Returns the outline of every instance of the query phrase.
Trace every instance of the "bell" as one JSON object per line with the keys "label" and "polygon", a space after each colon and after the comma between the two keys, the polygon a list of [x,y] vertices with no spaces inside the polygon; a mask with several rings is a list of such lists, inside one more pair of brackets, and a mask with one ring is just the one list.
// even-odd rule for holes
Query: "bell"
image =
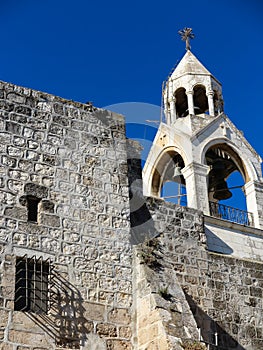
{"label": "bell", "polygon": [[227,183],[224,179],[220,179],[215,185],[214,187],[214,191],[213,198],[219,200],[224,200],[228,199],[232,197],[232,193],[230,192],[228,188]]}
{"label": "bell", "polygon": [[181,177],[182,175],[181,168],[177,163],[174,168],[174,172],[172,178],[173,181],[176,182],[181,182]]}
{"label": "bell", "polygon": [[211,183],[210,185],[210,189],[212,189],[213,194],[213,198],[219,200],[224,200],[228,199],[233,196],[232,195],[228,188],[227,183],[225,180],[226,173],[225,170],[225,165],[223,161],[221,160],[216,160],[214,163],[210,172],[210,179]]}

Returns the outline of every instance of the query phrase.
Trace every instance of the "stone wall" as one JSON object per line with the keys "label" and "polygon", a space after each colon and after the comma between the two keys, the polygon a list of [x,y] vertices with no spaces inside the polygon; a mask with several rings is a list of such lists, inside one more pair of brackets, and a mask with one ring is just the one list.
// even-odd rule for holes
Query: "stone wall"
{"label": "stone wall", "polygon": [[238,224],[212,217],[205,216],[205,231],[207,239],[207,246],[210,251],[221,253],[232,256],[238,258],[255,260],[263,262],[263,231],[250,226],[246,226]]}
{"label": "stone wall", "polygon": [[[82,104],[66,100],[47,94],[5,83],[0,83],[0,92],[0,264],[1,289],[0,294],[0,349],[52,349],[58,348],[107,349],[131,349],[130,309],[132,300],[131,261],[131,251],[129,241],[129,203],[126,142],[124,121],[122,116],[103,110],[96,109],[90,104]],[[49,260],[52,268],[52,291],[48,305],[50,309],[47,314],[41,314],[19,311],[14,311],[16,262],[16,257],[26,255],[30,257],[34,256],[38,259]],[[29,198],[37,198],[38,202],[37,222],[29,222],[28,217]]]}
{"label": "stone wall", "polygon": [[[208,249],[219,245],[205,234],[203,212],[167,203],[159,199],[143,197],[140,158],[140,148],[136,142],[126,142],[124,118],[117,114],[95,108],[90,104],[83,104],[6,83],[0,83],[0,333],[0,350],[86,349],[91,350],[182,350],[188,340],[198,341],[198,327],[205,342],[214,344],[216,332],[221,349],[261,350],[263,346],[263,264],[261,259],[262,233],[255,229],[242,240],[244,245],[254,242],[256,250],[245,249],[250,255],[231,254],[226,250],[212,252]],[[45,312],[19,308],[17,300],[19,285],[17,261],[18,256],[49,268],[49,290]],[[231,236],[231,230],[223,230],[219,231],[223,242],[226,232]],[[241,236],[244,230],[234,234]],[[234,238],[240,247],[240,239]]]}
{"label": "stone wall", "polygon": [[[166,350],[182,350],[187,340],[193,338],[198,340],[198,330],[196,322],[192,314],[182,288],[177,277],[177,272],[174,265],[173,254],[176,254],[174,250],[176,245],[178,251],[184,252],[185,244],[191,251],[199,249],[201,256],[204,250],[200,238],[203,234],[202,216],[200,212],[187,208],[173,205],[156,199],[148,198],[149,199],[145,203],[147,207],[143,209],[144,213],[147,209],[154,219],[156,234],[155,238],[148,240],[134,248],[135,259],[134,260],[134,306],[136,310],[137,344],[136,349],[141,350],[151,349]],[[145,232],[149,232],[147,225],[151,231],[152,224],[150,219],[145,222]],[[160,236],[158,232],[165,232]],[[167,241],[163,241],[166,235]]]}
{"label": "stone wall", "polygon": [[[159,291],[167,300],[167,304],[164,308],[169,315],[169,323],[163,321],[167,334],[181,338],[186,336],[185,332],[180,333],[182,321],[180,314],[176,308],[172,307],[172,301],[177,299],[174,279],[167,278],[163,281],[161,276],[173,276],[174,273],[194,316],[197,327],[200,328],[203,339],[208,343],[215,344],[216,332],[218,336],[218,342],[221,349],[260,350],[263,346],[263,263],[259,261],[235,258],[227,255],[214,253],[207,250],[206,238],[202,226],[203,217],[201,213],[188,208],[184,208],[158,200],[149,199],[146,203],[147,208],[154,221],[154,227],[159,234],[148,242],[141,245],[142,263],[146,264],[151,270],[148,281],[154,293],[158,293],[156,287],[156,281],[159,280]],[[176,321],[171,323],[174,314],[178,315]],[[192,332],[193,340],[197,340],[196,333]],[[155,246],[154,249],[149,250],[149,246]],[[170,334],[172,329],[175,334]]]}

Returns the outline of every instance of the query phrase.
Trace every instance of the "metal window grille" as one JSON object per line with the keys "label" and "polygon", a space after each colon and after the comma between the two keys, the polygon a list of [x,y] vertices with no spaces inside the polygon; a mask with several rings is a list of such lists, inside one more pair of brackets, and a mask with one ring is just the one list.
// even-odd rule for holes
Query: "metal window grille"
{"label": "metal window grille", "polygon": [[28,257],[26,255],[22,257],[17,257],[16,262],[15,296],[14,309],[17,311],[23,311],[37,313],[47,313],[49,305],[49,281],[51,273],[51,264],[49,259],[45,260],[44,261],[42,257],[38,258],[36,256]]}

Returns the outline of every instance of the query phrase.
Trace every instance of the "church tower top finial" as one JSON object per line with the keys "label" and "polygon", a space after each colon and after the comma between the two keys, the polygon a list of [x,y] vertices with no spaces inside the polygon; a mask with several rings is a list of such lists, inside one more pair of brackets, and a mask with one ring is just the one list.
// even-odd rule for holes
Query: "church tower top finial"
{"label": "church tower top finial", "polygon": [[178,32],[181,37],[182,40],[186,42],[186,50],[190,50],[191,48],[190,43],[190,39],[194,39],[195,36],[193,32],[192,33],[192,28],[189,28],[185,27],[185,28],[179,31]]}

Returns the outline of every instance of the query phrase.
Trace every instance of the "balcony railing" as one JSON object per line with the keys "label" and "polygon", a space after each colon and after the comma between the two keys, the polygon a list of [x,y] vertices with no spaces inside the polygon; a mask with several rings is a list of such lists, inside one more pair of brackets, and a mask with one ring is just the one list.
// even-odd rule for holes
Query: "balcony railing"
{"label": "balcony railing", "polygon": [[232,222],[247,226],[252,226],[254,225],[253,220],[253,214],[249,212],[239,209],[213,202],[209,202],[210,211],[210,215],[214,217],[218,218]]}

